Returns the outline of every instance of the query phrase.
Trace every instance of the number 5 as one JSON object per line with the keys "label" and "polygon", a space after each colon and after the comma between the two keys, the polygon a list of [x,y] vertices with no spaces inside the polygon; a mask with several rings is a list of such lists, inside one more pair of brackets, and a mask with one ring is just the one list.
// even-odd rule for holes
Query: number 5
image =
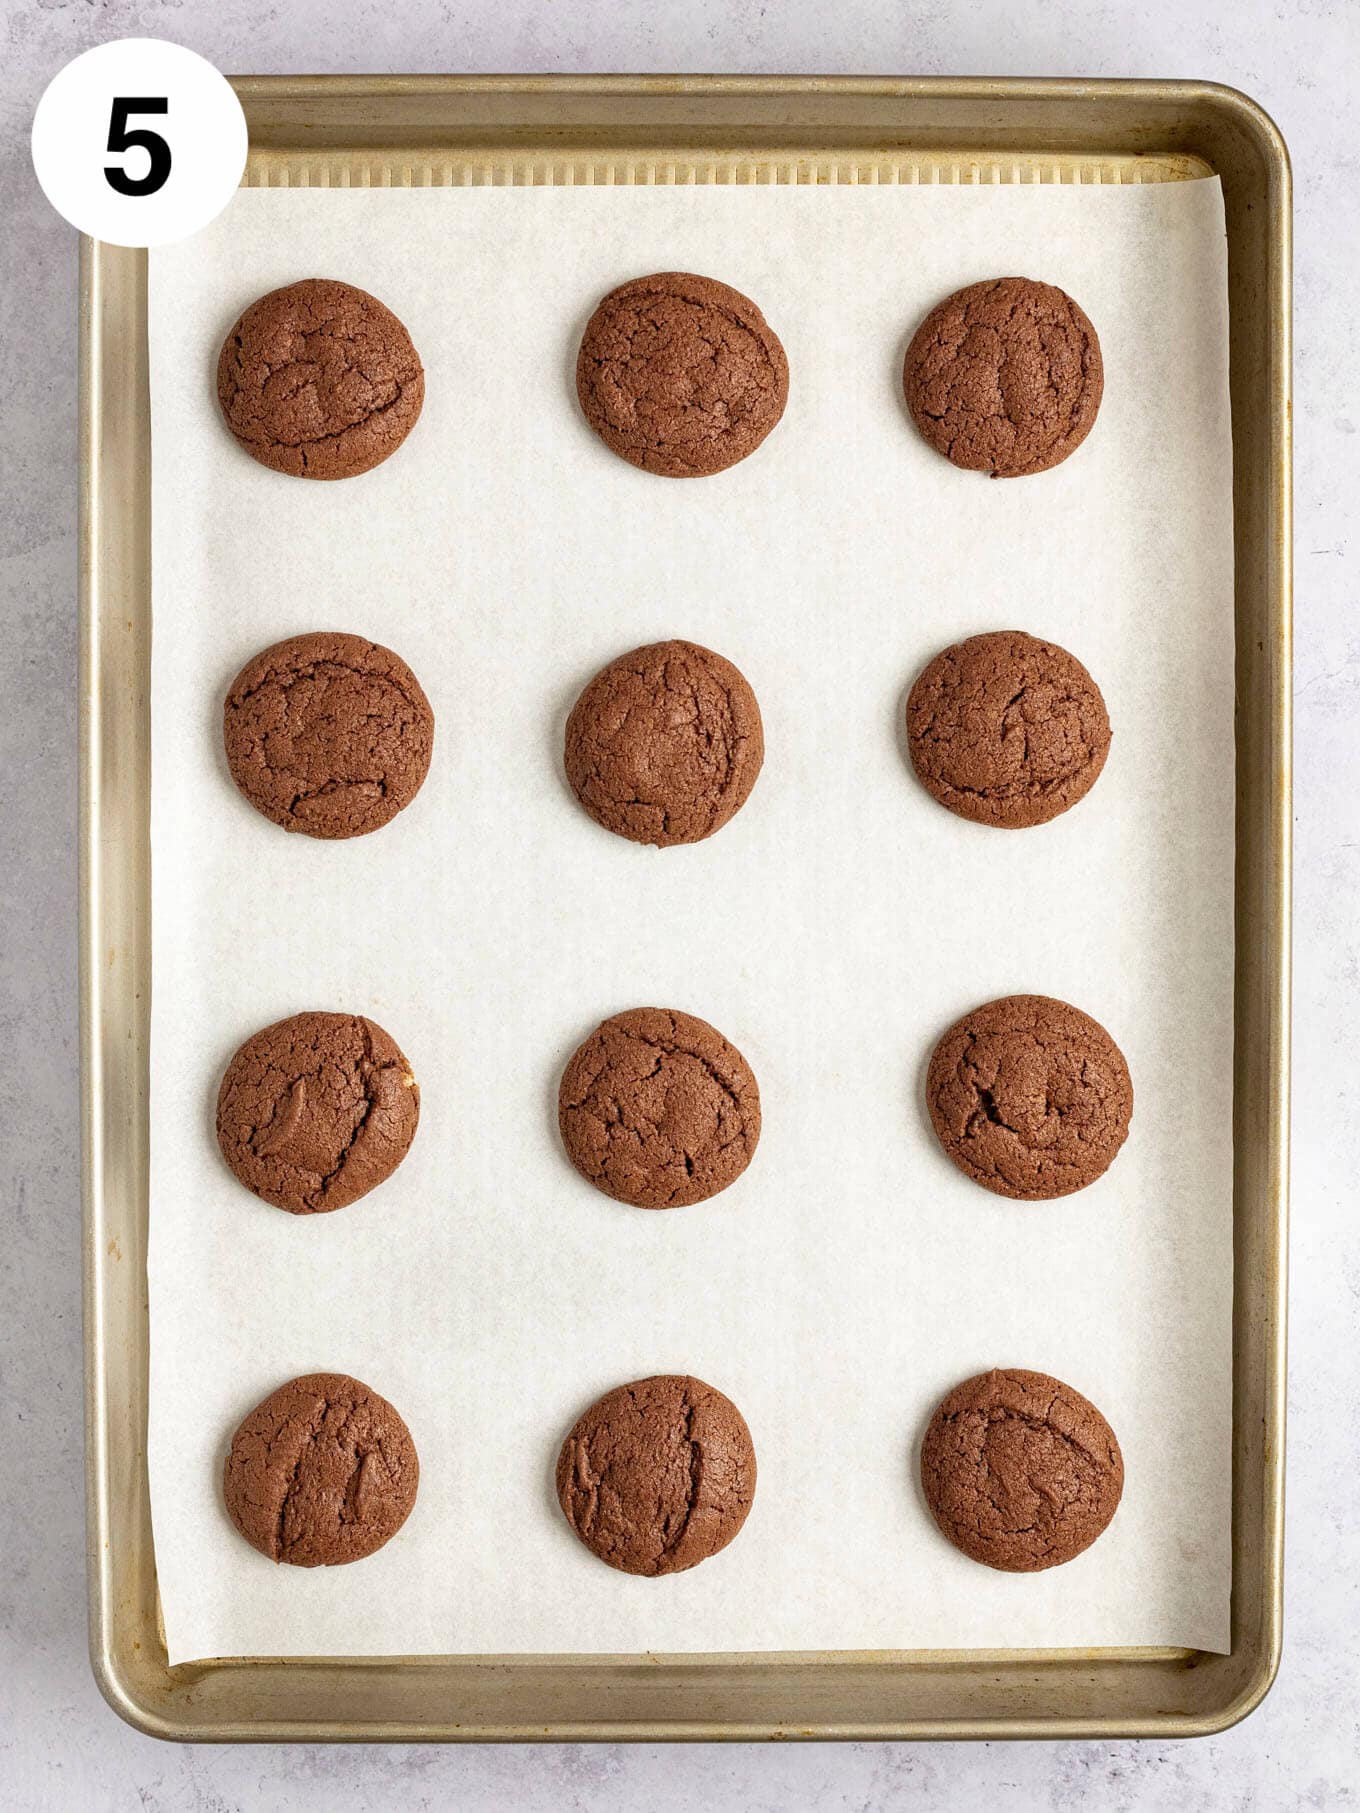
{"label": "number 5", "polygon": [[168,115],[168,98],[116,97],[112,102],[107,150],[114,153],[140,148],[147,150],[150,161],[146,174],[139,178],[131,178],[121,165],[104,166],[105,179],[117,193],[131,197],[143,197],[153,195],[162,188],[170,175],[172,159],[169,145],[160,134],[144,128],[128,129],[128,117],[134,113]]}

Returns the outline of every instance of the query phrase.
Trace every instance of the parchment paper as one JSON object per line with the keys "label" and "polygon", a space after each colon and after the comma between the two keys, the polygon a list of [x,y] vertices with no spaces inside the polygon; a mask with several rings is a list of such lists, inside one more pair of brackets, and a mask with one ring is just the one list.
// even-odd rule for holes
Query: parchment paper
{"label": "parchment paper", "polygon": [[[1142,188],[617,188],[242,194],[205,234],[151,256],[155,618],[150,1464],[157,1562],[171,1662],[220,1654],[688,1651],[1181,1644],[1221,1650],[1229,1639],[1233,663],[1224,224],[1216,180]],[[385,641],[413,665],[438,713],[434,768],[416,803],[373,837],[331,844],[283,834],[236,795],[220,752],[220,699],[241,662],[278,637],[333,626]],[[601,447],[574,404],[574,349],[593,302],[626,277],[668,267],[713,273],[758,299],[790,355],[788,412],[758,455],[720,477],[675,483],[637,472]],[[936,1148],[920,1101],[924,1061],[943,1028],[976,1003],[1021,990],[1067,998],[1111,1028],[1136,1081],[1132,1137],[1103,1181],[1047,1206],[1003,1202],[964,1179]],[[219,342],[241,308],[264,290],[312,273],[346,277],[383,297],[408,325],[428,371],[425,413],[400,454],[363,479],[323,485],[273,475],[240,453],[217,416],[213,380]],[[937,1535],[915,1484],[918,1437],[940,1394],[990,1364],[1054,1372],[1100,1405],[1123,1443],[1128,1487],[1111,1530],[1077,1562],[1028,1578],[978,1568]],[[764,1135],[747,1175],[708,1205],[654,1215],[613,1204],[578,1178],[558,1147],[554,1094],[565,1058],[603,1015],[647,1003],[703,1015],[741,1046],[760,1080]],[[715,839],[659,853],[607,835],[575,806],[559,768],[563,719],[581,684],[614,654],[668,635],[697,639],[735,660],[760,697],[768,757],[750,803]],[[242,1037],[307,1007],[371,1014],[399,1040],[422,1082],[422,1121],[410,1158],[379,1192],[335,1215],[296,1219],[254,1200],[222,1166],[212,1128],[219,1074]],[[903,347],[927,308],[959,285],[1011,271],[1050,279],[1077,296],[1101,332],[1107,381],[1099,422],[1080,453],[1048,475],[999,484],[955,471],[916,437],[899,398]],[[1020,626],[1075,651],[1103,686],[1115,730],[1108,768],[1087,801],[1047,827],[1010,834],[966,824],[936,806],[912,778],[900,731],[906,689],[927,658],[961,635]],[[596,1393],[656,1371],[690,1371],[730,1394],[754,1430],[760,1483],[746,1530],[722,1556],[676,1578],[639,1581],[602,1567],[569,1534],[550,1489],[560,1437]],[[401,1536],[362,1565],[313,1571],[273,1567],[236,1536],[219,1503],[221,1456],[236,1421],[273,1386],[314,1368],[355,1373],[398,1405],[419,1445],[421,1494]]]}

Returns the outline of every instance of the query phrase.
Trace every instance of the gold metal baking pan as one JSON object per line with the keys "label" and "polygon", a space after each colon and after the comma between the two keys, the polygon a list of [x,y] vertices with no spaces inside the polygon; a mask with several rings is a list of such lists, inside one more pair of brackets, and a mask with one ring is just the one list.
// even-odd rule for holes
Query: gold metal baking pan
{"label": "gold metal baking pan", "polygon": [[148,1330],[145,1270],[148,1194],[150,476],[145,254],[83,241],[81,267],[81,759],[84,1238],[90,1632],[94,1673],[112,1706],[152,1734],[197,1740],[488,1740],[1184,1736],[1220,1730],[1256,1706],[1271,1684],[1280,1654],[1289,1034],[1291,539],[1291,208],[1288,154],[1271,120],[1239,93],[1202,83],[940,79],[299,77],[238,80],[251,132],[245,184],[307,187],[539,183],[1167,182],[1215,172],[1223,179],[1229,252],[1236,571],[1237,782],[1233,1583],[1230,1655],[1164,1650],[802,1653],[777,1655],[232,1658],[170,1668],[160,1630],[145,1458]]}

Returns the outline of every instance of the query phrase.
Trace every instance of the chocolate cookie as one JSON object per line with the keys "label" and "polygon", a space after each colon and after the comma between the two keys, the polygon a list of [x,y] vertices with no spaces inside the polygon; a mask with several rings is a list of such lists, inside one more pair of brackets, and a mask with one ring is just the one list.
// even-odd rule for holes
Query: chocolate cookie
{"label": "chocolate cookie", "polygon": [[226,338],[218,361],[217,388],[223,415],[236,440],[255,460],[279,472],[316,479],[343,479],[371,470],[393,453],[413,427],[424,401],[424,372],[406,328],[382,302],[355,286],[327,279],[307,279],[260,296],[241,316]]}
{"label": "chocolate cookie", "polygon": [[637,842],[666,846],[702,841],[726,824],[747,800],[763,763],[763,727],[755,694],[739,670],[719,654],[690,642],[669,641],[642,647],[609,663],[585,688],[569,716],[565,740],[565,767],[568,781],[587,812],[604,828]]}
{"label": "chocolate cookie", "polygon": [[1106,1029],[1078,1009],[1049,997],[1022,995],[992,1001],[962,1018],[939,1040],[929,1064],[926,1089],[929,1113],[944,1150],[957,1166],[985,1188],[1003,1196],[1030,1201],[1061,1197],[1083,1188],[1104,1173],[1126,1140],[1132,1113],[1133,1087],[1125,1059]]}
{"label": "chocolate cookie", "polygon": [[965,819],[1010,829],[1045,823],[1070,808],[1092,788],[1104,765],[1112,735],[1102,693],[1083,665],[1064,649],[1015,630],[979,635],[951,646],[928,663],[913,686],[905,711],[912,763],[924,787],[938,802]]}
{"label": "chocolate cookie", "polygon": [[223,1473],[223,1494],[231,1521],[250,1544],[273,1561],[306,1567],[337,1565],[360,1560],[384,1546],[404,1524],[416,1500],[419,1474],[417,1455],[408,1428],[393,1406],[363,1383],[344,1375],[321,1373],[296,1378],[264,1399],[243,1421],[232,1438]]}
{"label": "chocolate cookie", "polygon": [[338,1013],[305,1012],[266,1027],[244,1042],[227,1066],[217,1100],[217,1136],[224,1159],[239,1180],[260,1198],[296,1215],[332,1211],[351,1204],[384,1181],[403,1160],[414,1136],[419,1116],[419,1090],[409,1066],[391,1036],[368,1018]]}
{"label": "chocolate cookie", "polygon": [[923,1439],[920,1462],[922,1486],[930,1509],[944,1536],[970,1558],[997,1569],[1016,1572],[1038,1571],[1071,1560],[1092,1544],[1112,1520],[1123,1492],[1124,1470],[1118,1442],[1102,1414],[1081,1394],[1046,1374],[1006,1368],[975,1376],[948,1393],[934,1413]]}
{"label": "chocolate cookie", "polygon": [[683,272],[664,272],[626,282],[603,298],[587,325],[578,355],[576,378],[581,407],[592,428],[615,453],[643,470],[671,477],[703,476],[721,471],[751,454],[780,420],[788,395],[788,366],[783,347],[752,300],[721,282]]}
{"label": "chocolate cookie", "polygon": [[726,1189],[749,1164],[760,1134],[760,1104],[756,1081],[742,1054],[708,1023],[685,1013],[641,1007],[608,1018],[577,1050],[563,1073],[559,1093],[559,1124],[566,1152],[581,1175],[609,1197],[646,1209],[664,1209],[698,1203]]}
{"label": "chocolate cookie", "polygon": [[639,1380],[606,1393],[581,1416],[564,1441],[556,1466],[556,1488],[566,1519],[583,1544],[608,1565],[628,1573],[655,1577],[685,1571],[721,1551],[736,1537],[747,1517],[756,1488],[756,1460],[748,1425],[734,1404],[722,1393],[691,1376],[665,1375]]}
{"label": "chocolate cookie", "polygon": [[412,672],[393,651],[353,635],[325,632],[297,636],[267,648],[247,663],[233,682],[224,705],[223,728],[226,755],[234,781],[253,806],[282,828],[329,840],[363,835],[385,825],[414,798],[429,771],[434,731],[433,709]]}
{"label": "chocolate cookie", "polygon": [[1060,464],[1083,442],[1094,422],[1103,392],[1103,363],[1096,331],[1082,309],[1059,288],[1024,278],[1008,277],[971,285],[948,297],[928,314],[910,342],[903,368],[907,406],[922,436],[959,468],[985,471],[998,478],[1033,474]]}

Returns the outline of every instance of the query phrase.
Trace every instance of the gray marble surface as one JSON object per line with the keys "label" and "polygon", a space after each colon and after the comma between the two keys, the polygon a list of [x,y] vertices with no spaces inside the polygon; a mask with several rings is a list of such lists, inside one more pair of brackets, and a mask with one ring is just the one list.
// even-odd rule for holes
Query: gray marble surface
{"label": "gray marble surface", "polygon": [[[874,1809],[921,1803],[948,1810],[1346,1808],[1360,1797],[1360,1518],[1360,1409],[1353,1383],[1360,1324],[1360,1078],[1355,1061],[1360,1005],[1360,619],[1355,610],[1360,232],[1354,91],[1360,71],[1360,5],[1342,0],[839,0],[349,0],[0,0],[4,50],[0,74],[0,360],[4,418],[0,530],[5,632],[0,654],[0,1132],[5,1245],[0,1294],[0,1804],[16,1808],[358,1809],[384,1807]],[[75,237],[49,210],[32,177],[26,144],[33,107],[48,78],[79,49],[113,36],[171,37],[232,71],[779,71],[1204,76],[1246,89],[1275,116],[1292,148],[1297,186],[1297,785],[1295,1139],[1286,1651],[1278,1686],[1250,1721],[1219,1738],[1191,1744],[472,1749],[198,1748],[163,1746],[124,1727],[101,1702],[86,1665],[83,1554],[76,982]]]}

